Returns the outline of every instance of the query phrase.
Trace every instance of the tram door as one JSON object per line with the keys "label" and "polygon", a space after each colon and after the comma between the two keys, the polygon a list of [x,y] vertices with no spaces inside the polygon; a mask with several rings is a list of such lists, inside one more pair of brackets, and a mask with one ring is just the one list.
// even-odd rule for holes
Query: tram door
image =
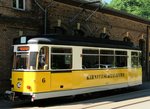
{"label": "tram door", "polygon": [[72,66],[72,48],[66,47],[52,47],[51,50],[51,71],[52,69],[51,76],[51,90],[64,90],[72,88],[72,70],[71,72]]}
{"label": "tram door", "polygon": [[142,79],[142,70],[141,72],[142,68],[141,70],[140,58],[139,58],[141,54],[141,53],[133,51],[128,53],[130,54],[128,61],[129,61],[128,64],[130,65],[130,69],[128,71],[128,82],[129,86],[135,85],[139,83],[137,82],[140,82]]}
{"label": "tram door", "polygon": [[37,72],[37,76],[36,77],[38,81],[37,90],[48,91],[50,88],[50,74],[48,70],[49,70],[49,47],[45,46],[41,47],[39,52],[38,59],[38,68],[39,72]]}

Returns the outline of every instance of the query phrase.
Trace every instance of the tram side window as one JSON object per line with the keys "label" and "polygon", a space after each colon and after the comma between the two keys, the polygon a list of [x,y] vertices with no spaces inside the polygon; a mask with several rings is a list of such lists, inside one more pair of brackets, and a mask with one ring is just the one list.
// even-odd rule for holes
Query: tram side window
{"label": "tram side window", "polygon": [[38,63],[38,69],[39,69],[42,70],[40,69],[44,70],[48,70],[49,68],[49,48],[47,47],[42,47],[40,50],[39,54]]}
{"label": "tram side window", "polygon": [[110,50],[101,50],[100,53],[100,68],[109,68],[114,67],[114,51]]}
{"label": "tram side window", "polygon": [[139,59],[138,52],[131,52],[131,66],[134,67],[138,67],[139,65]]}
{"label": "tram side window", "polygon": [[57,69],[55,70],[62,69],[71,69],[72,67],[72,49],[70,48],[52,48],[51,51],[51,69],[55,69],[53,70]]}
{"label": "tram side window", "polygon": [[127,67],[127,52],[125,51],[115,51],[115,66],[118,67]]}
{"label": "tram side window", "polygon": [[85,68],[83,69],[88,68],[99,68],[99,51],[98,50],[84,49],[83,48],[82,55],[82,68]]}

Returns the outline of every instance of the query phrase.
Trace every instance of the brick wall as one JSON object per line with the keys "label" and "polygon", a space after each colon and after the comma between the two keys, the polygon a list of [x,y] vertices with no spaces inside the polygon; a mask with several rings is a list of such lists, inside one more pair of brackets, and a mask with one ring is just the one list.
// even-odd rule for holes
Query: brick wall
{"label": "brick wall", "polygon": [[9,87],[10,85],[10,80],[9,82],[10,78],[12,65],[12,60],[13,52],[12,54],[13,49],[12,44],[13,46],[13,39],[17,37],[19,37],[19,31],[23,31],[24,35],[36,35],[38,30],[34,28],[30,27],[25,27],[25,25],[21,26],[20,25],[22,24],[14,24],[14,26],[13,26],[9,24],[0,22],[0,87],[4,89],[0,89],[0,93],[6,91],[4,90],[11,88]]}
{"label": "brick wall", "polygon": [[77,23],[81,23],[81,28],[86,34],[85,36],[95,37],[99,37],[99,35],[102,31],[103,33],[103,28],[106,27],[107,33],[111,36],[110,38],[112,39],[123,40],[123,38],[127,35],[126,32],[129,32],[129,36],[136,46],[137,44],[138,46],[139,41],[141,38],[142,34],[145,35],[146,35],[146,27],[147,25],[127,19],[101,13],[98,12],[91,17],[87,22],[83,21],[86,19],[90,16],[92,12],[88,10],[87,10],[80,15],[77,19],[70,23],[69,21],[73,19],[73,17],[77,15],[82,9],[83,8],[79,8],[72,6],[66,4],[60,3],[55,2],[53,7],[49,8],[49,14],[50,26],[52,27],[57,26],[57,21],[58,19],[62,20],[62,25],[63,27],[68,29],[68,33],[69,32],[77,27]]}
{"label": "brick wall", "polygon": [[34,35],[38,34],[39,28],[39,21],[36,19],[34,11],[32,9],[32,0],[26,0],[27,2],[26,6],[26,10],[24,11],[17,10],[12,8],[12,0],[1,0],[0,3],[0,88],[0,93],[3,93],[5,90],[10,89],[10,79],[12,64],[12,60],[13,52],[12,54],[13,49],[12,44],[13,46],[13,39],[17,37],[19,37],[19,31],[23,31],[23,34],[26,35]]}

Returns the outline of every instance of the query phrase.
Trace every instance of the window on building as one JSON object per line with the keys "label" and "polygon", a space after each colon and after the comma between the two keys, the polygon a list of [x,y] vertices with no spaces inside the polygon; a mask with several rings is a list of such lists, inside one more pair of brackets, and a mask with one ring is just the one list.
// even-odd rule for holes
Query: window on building
{"label": "window on building", "polygon": [[55,70],[62,69],[71,69],[72,67],[72,49],[70,48],[52,48],[51,51],[51,67],[53,70],[57,69]]}
{"label": "window on building", "polygon": [[38,69],[43,70],[48,70],[49,68],[49,47],[44,46],[44,47],[41,48],[39,53],[38,64]]}
{"label": "window on building", "polygon": [[25,0],[13,0],[13,8],[20,10],[25,10]]}

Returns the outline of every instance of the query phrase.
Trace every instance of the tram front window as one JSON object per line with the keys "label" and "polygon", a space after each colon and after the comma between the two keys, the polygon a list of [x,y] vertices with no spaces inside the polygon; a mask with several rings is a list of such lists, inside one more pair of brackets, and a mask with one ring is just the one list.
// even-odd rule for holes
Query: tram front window
{"label": "tram front window", "polygon": [[29,53],[25,52],[17,52],[19,53],[15,53],[14,58],[14,67],[13,65],[14,69],[28,69],[29,65],[28,64],[29,57]]}
{"label": "tram front window", "polygon": [[14,54],[14,58],[13,69],[30,69],[35,70],[36,69],[36,65],[37,53],[31,52],[32,53],[26,52],[19,52]]}

